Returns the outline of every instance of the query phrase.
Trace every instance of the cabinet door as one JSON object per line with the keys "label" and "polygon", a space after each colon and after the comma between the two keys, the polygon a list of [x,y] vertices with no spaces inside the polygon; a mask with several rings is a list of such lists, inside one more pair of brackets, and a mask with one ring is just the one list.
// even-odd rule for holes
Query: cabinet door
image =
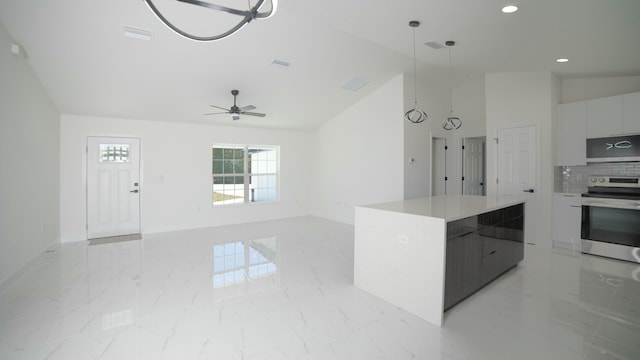
{"label": "cabinet door", "polygon": [[566,194],[554,194],[552,211],[553,215],[552,224],[552,240],[562,246],[575,248],[579,246],[581,236],[580,232],[581,220],[581,199],[580,195]]}
{"label": "cabinet door", "polygon": [[464,268],[464,256],[461,252],[463,247],[463,237],[456,237],[447,240],[446,252],[445,275],[444,309],[447,310],[461,300],[462,296],[462,280]]}
{"label": "cabinet door", "polygon": [[587,101],[587,138],[593,138],[606,137],[616,135],[620,135],[623,133],[622,126],[622,96],[612,96],[614,97],[609,97],[591,100]]}
{"label": "cabinet door", "polygon": [[586,139],[587,135],[586,124],[586,117],[587,105],[585,101],[572,103],[562,104],[561,106],[559,146],[558,144],[560,158],[558,163],[565,166],[576,165],[586,165]]}
{"label": "cabinet door", "polygon": [[482,243],[476,232],[466,235],[452,238],[447,240],[445,274],[445,288],[444,309],[448,309],[481,287],[481,263],[480,265]]}
{"label": "cabinet door", "polygon": [[481,261],[481,265],[482,285],[487,284],[496,278],[501,274],[502,260],[502,252],[499,250],[495,250],[486,256],[482,257]]}
{"label": "cabinet door", "polygon": [[623,129],[622,129],[625,134],[640,134],[640,92],[635,93],[627,94],[623,96]]}

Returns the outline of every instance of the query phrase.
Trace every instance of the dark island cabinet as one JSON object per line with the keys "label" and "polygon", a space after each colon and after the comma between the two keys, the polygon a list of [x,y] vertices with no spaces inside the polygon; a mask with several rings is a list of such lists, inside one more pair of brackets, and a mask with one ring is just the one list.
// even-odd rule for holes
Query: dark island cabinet
{"label": "dark island cabinet", "polygon": [[445,282],[444,307],[446,311],[498,277],[518,264],[524,257],[524,204],[516,205],[447,223],[447,238],[445,272]]}

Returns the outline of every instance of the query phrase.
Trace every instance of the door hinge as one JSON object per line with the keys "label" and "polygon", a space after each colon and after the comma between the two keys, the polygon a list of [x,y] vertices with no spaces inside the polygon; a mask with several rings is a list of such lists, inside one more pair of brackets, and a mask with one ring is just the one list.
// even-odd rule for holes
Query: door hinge
{"label": "door hinge", "polygon": [[462,144],[462,150],[466,149],[465,148],[464,144],[463,146]]}
{"label": "door hinge", "polygon": [[448,177],[445,177],[444,180],[447,181],[448,181]]}
{"label": "door hinge", "polygon": [[448,146],[445,145],[444,149],[447,150],[448,150]]}
{"label": "door hinge", "polygon": [[497,177],[496,179],[496,184],[500,183],[499,182],[499,180]]}
{"label": "door hinge", "polygon": [[495,137],[497,138],[493,138],[495,141],[497,145],[499,142],[499,138]]}
{"label": "door hinge", "polygon": [[465,179],[464,175],[462,178],[462,181],[466,180]]}

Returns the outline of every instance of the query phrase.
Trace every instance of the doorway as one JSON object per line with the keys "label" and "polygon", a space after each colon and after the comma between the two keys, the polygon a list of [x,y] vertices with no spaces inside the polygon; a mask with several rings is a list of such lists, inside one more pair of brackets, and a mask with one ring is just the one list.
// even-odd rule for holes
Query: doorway
{"label": "doorway", "polygon": [[87,137],[87,238],[92,239],[133,234],[139,234],[141,229],[140,222],[140,138],[105,137]]}
{"label": "doorway", "polygon": [[486,150],[486,137],[481,137],[462,138],[462,194],[467,195],[486,195],[486,158],[485,154]]}
{"label": "doorway", "polygon": [[432,182],[431,194],[432,196],[445,195],[447,190],[446,187],[447,178],[446,155],[447,146],[445,138],[432,137],[432,147],[431,151],[432,157],[431,161],[432,175],[431,184]]}

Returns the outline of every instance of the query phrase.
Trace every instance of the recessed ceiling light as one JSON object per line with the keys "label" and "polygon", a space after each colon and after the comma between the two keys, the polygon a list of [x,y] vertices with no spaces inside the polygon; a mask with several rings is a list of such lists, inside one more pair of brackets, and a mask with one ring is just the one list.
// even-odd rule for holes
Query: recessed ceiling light
{"label": "recessed ceiling light", "polygon": [[556,62],[561,63],[565,63],[569,61],[569,59],[565,58],[560,58],[556,59]]}
{"label": "recessed ceiling light", "polygon": [[134,26],[123,25],[123,27],[124,35],[128,37],[143,40],[147,40],[147,41],[152,39],[152,32],[149,30],[133,27]]}
{"label": "recessed ceiling light", "polygon": [[505,5],[501,10],[503,13],[508,14],[514,13],[518,11],[518,6],[514,5]]}

